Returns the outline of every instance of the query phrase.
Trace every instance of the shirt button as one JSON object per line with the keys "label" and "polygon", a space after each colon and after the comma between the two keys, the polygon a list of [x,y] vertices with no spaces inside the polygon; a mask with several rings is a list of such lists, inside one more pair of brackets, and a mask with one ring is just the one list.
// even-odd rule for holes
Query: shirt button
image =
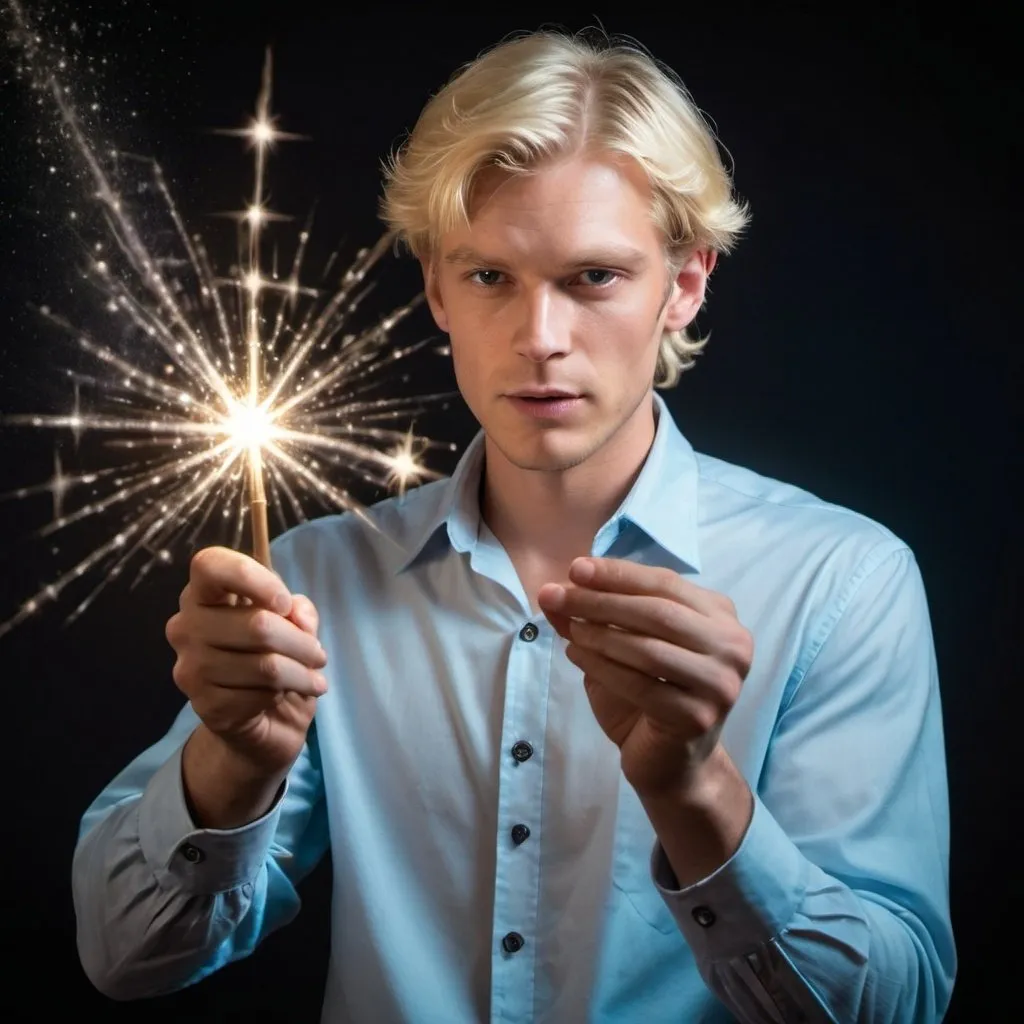
{"label": "shirt button", "polygon": [[716,916],[712,910],[706,906],[699,906],[693,909],[692,915],[695,921],[702,927],[707,928],[714,924],[716,920]]}
{"label": "shirt button", "polygon": [[505,951],[509,953],[516,953],[524,946],[524,940],[522,935],[517,932],[513,931],[506,934],[502,940],[502,945]]}
{"label": "shirt button", "polygon": [[190,863],[197,864],[202,862],[205,856],[201,850],[192,844],[186,843],[181,848],[181,853]]}
{"label": "shirt button", "polygon": [[522,844],[530,835],[530,829],[524,824],[519,823],[513,826],[511,830],[511,836],[513,843],[517,846]]}
{"label": "shirt button", "polygon": [[529,759],[533,754],[533,749],[531,744],[525,741],[518,741],[511,747],[511,752],[514,759],[518,762],[522,763]]}
{"label": "shirt button", "polygon": [[522,628],[519,633],[519,638],[526,642],[531,642],[536,639],[539,634],[538,626],[531,622],[527,622]]}

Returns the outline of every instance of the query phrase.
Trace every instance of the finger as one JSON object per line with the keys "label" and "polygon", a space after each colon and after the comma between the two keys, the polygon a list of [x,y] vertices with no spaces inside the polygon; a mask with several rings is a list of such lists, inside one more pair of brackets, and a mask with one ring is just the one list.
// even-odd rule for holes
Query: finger
{"label": "finger", "polygon": [[251,653],[247,652],[225,652],[209,647],[195,660],[192,678],[202,678],[209,684],[227,689],[256,689],[296,693],[308,696],[318,696],[327,691],[327,679],[321,672],[311,669],[288,657],[272,652]]}
{"label": "finger", "polygon": [[689,606],[697,611],[710,616],[720,609],[720,595],[685,578],[675,571],[662,567],[645,565],[622,559],[587,557],[576,559],[570,567],[569,580],[575,584],[596,590],[667,598]]}
{"label": "finger", "polygon": [[660,596],[646,596],[594,590],[585,587],[552,584],[543,586],[537,597],[547,615],[556,614],[569,619],[578,619],[614,626],[640,634],[654,637],[704,653],[709,653],[717,649],[714,640],[720,619],[712,619],[688,606]]}
{"label": "finger", "polygon": [[571,625],[571,619],[567,616],[552,612],[547,612],[546,617],[558,635],[567,640],[571,639],[570,627]]}
{"label": "finger", "polygon": [[723,710],[714,702],[618,663],[596,652],[571,644],[566,651],[568,659],[583,672],[590,697],[592,685],[597,684],[619,699],[628,701],[667,730],[687,737],[705,733],[716,727],[724,716]]}
{"label": "finger", "polygon": [[737,699],[741,680],[734,671],[708,656],[673,645],[659,639],[635,634],[605,626],[584,622],[573,621],[571,627],[572,643],[653,679],[660,679],[678,688],[691,690],[700,698],[730,705]]}
{"label": "finger", "polygon": [[271,609],[285,615],[291,611],[291,596],[280,577],[248,555],[222,547],[211,547],[199,551],[191,560],[188,592],[190,600],[200,605],[221,605],[227,603],[230,595],[248,599],[252,604]]}
{"label": "finger", "polygon": [[296,594],[292,596],[292,608],[286,617],[301,629],[315,637],[318,635],[319,617],[316,607],[310,599],[304,595]]}
{"label": "finger", "polygon": [[317,638],[301,628],[288,618],[266,609],[251,607],[229,608],[225,607],[192,609],[182,626],[189,631],[185,642],[201,644],[224,652],[278,653],[316,670],[326,665],[326,655]]}
{"label": "finger", "polygon": [[544,584],[538,593],[538,602],[548,621],[559,635],[565,639],[571,639],[569,632],[570,618],[568,614],[562,614],[558,610],[561,606],[560,595],[564,594],[565,588],[558,584]]}

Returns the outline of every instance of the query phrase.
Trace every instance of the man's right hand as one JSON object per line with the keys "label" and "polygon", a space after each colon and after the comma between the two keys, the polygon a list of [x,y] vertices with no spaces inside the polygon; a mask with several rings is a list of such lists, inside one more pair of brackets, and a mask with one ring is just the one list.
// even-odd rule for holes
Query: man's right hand
{"label": "man's right hand", "polygon": [[213,546],[198,552],[192,559],[189,582],[181,594],[179,612],[168,621],[165,634],[177,657],[172,676],[207,730],[246,767],[246,774],[271,780],[285,775],[301,751],[315,710],[316,698],[326,692],[328,682],[320,671],[326,664],[326,656],[316,637],[319,616],[308,598],[291,594],[278,576],[244,553]]}

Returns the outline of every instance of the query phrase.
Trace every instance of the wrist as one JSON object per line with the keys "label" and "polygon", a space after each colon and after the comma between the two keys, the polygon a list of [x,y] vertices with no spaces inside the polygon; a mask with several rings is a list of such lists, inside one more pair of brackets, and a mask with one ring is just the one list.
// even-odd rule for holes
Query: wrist
{"label": "wrist", "polygon": [[240,827],[263,816],[271,807],[287,775],[287,769],[270,770],[252,761],[201,723],[187,740],[182,753],[182,782],[187,805],[197,828],[228,829]]}
{"label": "wrist", "polygon": [[719,744],[703,762],[673,787],[657,790],[638,790],[638,795],[681,887],[693,884],[706,877],[728,860],[740,846],[753,815],[754,797],[746,781],[725,750]]}
{"label": "wrist", "polygon": [[712,810],[721,803],[723,795],[733,791],[738,781],[746,785],[741,775],[722,745],[718,742],[707,755],[665,785],[634,787],[644,805],[681,807],[690,808],[696,813]]}

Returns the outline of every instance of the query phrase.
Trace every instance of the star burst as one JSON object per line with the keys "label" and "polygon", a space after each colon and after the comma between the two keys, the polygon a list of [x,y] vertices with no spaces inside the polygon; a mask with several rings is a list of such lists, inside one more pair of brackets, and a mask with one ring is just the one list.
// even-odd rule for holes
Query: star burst
{"label": "star burst", "polygon": [[79,367],[66,370],[75,396],[69,413],[5,415],[8,424],[70,435],[77,447],[85,434],[102,436],[115,464],[70,471],[55,451],[52,478],[0,495],[8,500],[50,494],[53,516],[37,533],[47,538],[91,519],[103,524],[103,539],[44,585],[0,624],[0,637],[71,588],[85,587],[66,620],[79,617],[109,583],[134,567],[136,584],[157,565],[171,563],[176,547],[194,548],[212,526],[236,548],[244,541],[248,521],[258,553],[268,505],[281,527],[305,520],[316,510],[366,512],[343,481],[354,479],[402,493],[407,487],[440,476],[423,461],[428,448],[456,448],[415,434],[412,423],[429,405],[446,403],[453,393],[381,398],[381,386],[395,380],[397,364],[432,344],[429,338],[399,345],[394,330],[422,302],[421,294],[362,328],[353,327],[356,311],[372,287],[366,277],[393,245],[387,234],[331,281],[332,258],[316,287],[304,273],[311,221],[298,234],[285,272],[266,256],[268,227],[287,218],[267,207],[267,155],[279,143],[299,137],[280,130],[271,111],[271,58],[267,52],[254,118],[242,128],[221,131],[244,139],[253,151],[253,187],[248,208],[229,214],[238,226],[239,258],[227,273],[220,274],[202,236],[189,228],[156,161],[101,147],[91,138],[62,69],[65,62],[28,23],[21,4],[11,1],[21,71],[59,118],[58,134],[81,169],[90,197],[102,213],[100,238],[84,240],[84,274],[114,326],[98,335],[45,306],[38,311],[46,321],[68,335],[80,352]]}

